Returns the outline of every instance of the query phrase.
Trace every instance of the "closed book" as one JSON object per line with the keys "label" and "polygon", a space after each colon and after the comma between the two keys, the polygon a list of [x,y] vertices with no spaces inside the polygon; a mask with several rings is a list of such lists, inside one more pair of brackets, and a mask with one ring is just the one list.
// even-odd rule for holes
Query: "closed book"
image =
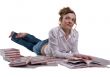
{"label": "closed book", "polygon": [[14,67],[16,67],[27,66],[30,61],[30,57],[19,57],[21,58],[17,58],[16,60],[10,62],[9,66]]}

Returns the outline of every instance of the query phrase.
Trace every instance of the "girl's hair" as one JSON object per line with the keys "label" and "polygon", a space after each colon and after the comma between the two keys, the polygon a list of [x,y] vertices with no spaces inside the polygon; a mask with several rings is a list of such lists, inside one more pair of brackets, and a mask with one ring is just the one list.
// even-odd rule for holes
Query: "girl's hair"
{"label": "girl's hair", "polygon": [[76,25],[76,16],[75,12],[68,7],[66,7],[62,8],[59,12],[60,18],[59,17],[60,22],[63,18],[63,16],[69,13],[73,13],[75,16],[74,22]]}

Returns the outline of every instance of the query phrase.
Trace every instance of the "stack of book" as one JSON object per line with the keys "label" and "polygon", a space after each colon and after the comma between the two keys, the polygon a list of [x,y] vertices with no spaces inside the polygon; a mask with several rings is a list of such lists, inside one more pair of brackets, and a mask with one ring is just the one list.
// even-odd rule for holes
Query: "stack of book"
{"label": "stack of book", "polygon": [[18,49],[13,48],[9,48],[7,49],[0,49],[0,53],[2,57],[3,55],[3,59],[7,61],[9,61],[9,62],[21,57],[20,52]]}
{"label": "stack of book", "polygon": [[22,57],[18,58],[14,60],[9,63],[9,66],[14,67],[16,67],[27,66],[30,62],[31,57]]}

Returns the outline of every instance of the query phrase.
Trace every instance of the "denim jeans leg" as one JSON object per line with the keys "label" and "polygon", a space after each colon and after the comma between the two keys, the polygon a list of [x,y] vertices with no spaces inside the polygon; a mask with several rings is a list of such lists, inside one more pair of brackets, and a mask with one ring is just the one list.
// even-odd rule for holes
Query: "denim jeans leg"
{"label": "denim jeans leg", "polygon": [[36,44],[40,41],[41,41],[41,40],[30,34],[28,34],[24,37],[23,38],[23,39],[31,43]]}
{"label": "denim jeans leg", "polygon": [[45,40],[41,41],[40,41],[35,45],[33,47],[33,52],[34,52],[38,55],[43,55],[41,53],[41,49],[44,45],[48,43],[48,39]]}
{"label": "denim jeans leg", "polygon": [[16,38],[17,33],[14,33],[11,39],[13,41],[23,46],[32,51],[33,51],[33,46],[36,45],[31,43],[27,41],[26,41],[21,38]]}

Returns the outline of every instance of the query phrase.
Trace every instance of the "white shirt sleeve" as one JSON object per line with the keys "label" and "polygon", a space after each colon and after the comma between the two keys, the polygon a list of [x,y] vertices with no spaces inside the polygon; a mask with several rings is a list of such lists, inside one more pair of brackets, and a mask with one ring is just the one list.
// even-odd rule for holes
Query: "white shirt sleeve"
{"label": "white shirt sleeve", "polygon": [[79,36],[77,31],[75,34],[75,41],[71,51],[73,54],[74,55],[75,54],[79,54],[78,49],[78,38]]}
{"label": "white shirt sleeve", "polygon": [[52,29],[49,33],[49,39],[48,50],[51,51],[51,52],[54,57],[67,58],[73,56],[73,54],[59,51],[58,42],[57,34],[56,36],[55,33],[53,33]]}

